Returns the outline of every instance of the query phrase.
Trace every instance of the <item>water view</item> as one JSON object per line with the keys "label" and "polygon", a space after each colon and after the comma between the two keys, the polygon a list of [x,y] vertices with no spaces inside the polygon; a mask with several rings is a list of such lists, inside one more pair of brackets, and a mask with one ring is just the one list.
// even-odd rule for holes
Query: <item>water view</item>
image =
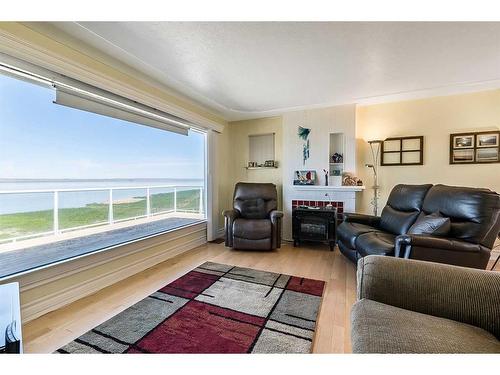
{"label": "water view", "polygon": [[105,179],[83,180],[24,180],[2,179],[0,183],[0,242],[18,240],[44,234],[55,234],[65,231],[119,222],[171,212],[190,212],[203,213],[203,191],[204,181],[200,179]]}
{"label": "water view", "polygon": [[[188,136],[54,104],[54,89],[0,74],[0,204],[0,243],[12,243],[47,236],[47,240],[58,240],[69,237],[60,234],[88,236],[89,232],[110,231],[129,225],[188,216],[200,218],[204,213],[205,135],[191,130]],[[166,231],[174,224],[165,225]]]}

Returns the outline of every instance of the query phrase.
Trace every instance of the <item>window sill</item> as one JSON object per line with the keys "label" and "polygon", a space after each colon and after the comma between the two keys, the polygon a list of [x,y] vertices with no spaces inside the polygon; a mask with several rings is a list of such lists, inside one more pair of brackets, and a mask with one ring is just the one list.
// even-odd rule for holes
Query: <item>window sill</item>
{"label": "window sill", "polygon": [[165,223],[166,227],[160,230],[156,230],[148,223],[126,228],[109,230],[94,234],[86,235],[60,241],[55,241],[40,245],[27,247],[0,253],[0,283],[35,272],[86,257],[119,249],[148,240],[163,236],[170,233],[174,233],[180,230],[206,222],[206,219],[191,219],[180,225],[178,221],[174,224],[167,222],[173,219],[167,219],[156,222],[160,224]]}

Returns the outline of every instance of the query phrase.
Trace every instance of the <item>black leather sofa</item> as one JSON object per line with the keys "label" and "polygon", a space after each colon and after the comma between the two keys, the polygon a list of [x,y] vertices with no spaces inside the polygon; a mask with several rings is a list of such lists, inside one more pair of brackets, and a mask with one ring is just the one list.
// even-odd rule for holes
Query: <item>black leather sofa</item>
{"label": "black leather sofa", "polygon": [[[344,221],[339,226],[337,231],[338,245],[342,253],[354,262],[367,255],[384,255],[408,258],[482,269],[486,268],[495,239],[500,230],[500,196],[491,190],[485,189],[426,184],[422,185],[407,185],[401,184],[394,187],[380,216],[375,216],[351,213],[344,215]],[[449,219],[449,228],[446,234],[424,233],[414,234],[408,231],[415,222],[432,214]]]}

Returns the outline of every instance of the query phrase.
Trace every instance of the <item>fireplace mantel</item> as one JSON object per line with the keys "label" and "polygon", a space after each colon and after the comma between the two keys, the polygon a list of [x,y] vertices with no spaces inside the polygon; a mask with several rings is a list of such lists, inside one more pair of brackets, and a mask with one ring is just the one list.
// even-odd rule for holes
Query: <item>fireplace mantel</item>
{"label": "fireplace mantel", "polygon": [[359,192],[365,190],[365,186],[334,186],[314,185],[292,185],[292,189],[298,190],[301,191],[323,191],[327,192],[329,191],[336,192],[334,191],[341,192]]}

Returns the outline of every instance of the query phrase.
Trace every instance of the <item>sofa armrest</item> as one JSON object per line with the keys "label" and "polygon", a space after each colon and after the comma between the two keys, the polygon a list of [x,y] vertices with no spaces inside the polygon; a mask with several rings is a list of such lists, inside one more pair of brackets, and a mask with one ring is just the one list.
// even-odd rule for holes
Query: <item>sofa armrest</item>
{"label": "sofa armrest", "polygon": [[274,210],[270,212],[270,219],[273,224],[276,224],[278,220],[282,218],[283,216],[283,212],[281,211]]}
{"label": "sofa armrest", "polygon": [[270,212],[270,218],[272,226],[271,247],[273,249],[280,248],[281,246],[281,225],[282,227],[281,221],[283,216],[283,212],[281,211],[274,210]]}
{"label": "sofa armrest", "polygon": [[225,218],[225,246],[230,247],[234,246],[233,245],[233,226],[234,220],[238,218],[240,216],[240,212],[237,210],[231,209],[233,210],[227,210],[223,211],[223,214]]}
{"label": "sofa armrest", "polygon": [[230,209],[232,210],[227,210],[223,211],[223,216],[228,219],[233,220],[239,217],[240,215],[238,210]]}
{"label": "sofa armrest", "polygon": [[434,237],[427,235],[401,235],[396,238],[395,243],[395,256],[410,259],[429,261],[456,265],[481,269],[485,269],[489,261],[491,249],[485,247],[481,245],[468,242],[456,239],[439,237]]}
{"label": "sofa armrest", "polygon": [[[440,249],[457,251],[468,252],[479,252],[481,249],[481,245],[468,242],[450,238],[438,237],[427,235],[415,235],[408,234],[404,235],[398,236],[397,241],[401,241],[406,245],[420,247],[435,249]],[[408,258],[410,256],[411,250],[407,257],[405,254],[405,258]]]}
{"label": "sofa armrest", "polygon": [[369,225],[369,226],[378,227],[380,223],[380,217],[378,216],[354,213],[344,213],[343,218],[345,222],[351,222]]}
{"label": "sofa armrest", "polygon": [[401,308],[421,313],[454,320],[482,328],[500,338],[500,320],[498,316],[500,309],[500,273],[454,266],[444,264],[379,256],[367,256],[358,261],[357,279],[358,299],[364,298]]}

